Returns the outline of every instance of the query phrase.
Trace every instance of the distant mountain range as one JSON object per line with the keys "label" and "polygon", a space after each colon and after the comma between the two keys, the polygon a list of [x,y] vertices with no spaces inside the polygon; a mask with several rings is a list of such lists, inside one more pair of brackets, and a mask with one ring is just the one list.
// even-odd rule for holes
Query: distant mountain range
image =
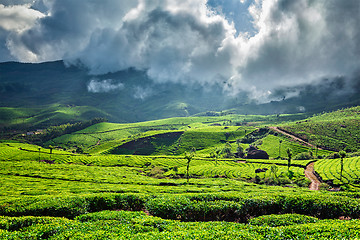
{"label": "distant mountain range", "polygon": [[180,116],[221,114],[220,112],[226,113],[255,114],[271,114],[290,113],[306,111],[311,112],[318,112],[337,109],[343,107],[358,105],[360,101],[357,93],[338,97],[331,97],[329,90],[319,91],[310,87],[301,92],[299,97],[266,103],[258,105],[250,101],[245,94],[234,97],[229,97],[224,94],[220,85],[205,87],[198,85],[183,85],[174,83],[158,84],[147,77],[146,73],[132,69],[124,71],[98,76],[92,76],[84,69],[72,66],[67,68],[62,61],[56,61],[37,64],[12,62],[0,63],[0,126],[4,127],[25,125],[35,127],[44,127],[69,122],[79,121],[97,117],[104,117],[113,122],[134,122]]}

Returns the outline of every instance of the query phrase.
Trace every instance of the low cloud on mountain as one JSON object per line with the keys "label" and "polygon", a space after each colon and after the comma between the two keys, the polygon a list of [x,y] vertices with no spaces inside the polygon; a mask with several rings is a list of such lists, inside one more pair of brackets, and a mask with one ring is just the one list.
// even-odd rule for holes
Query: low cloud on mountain
{"label": "low cloud on mountain", "polygon": [[153,1],[137,0],[118,1],[106,0],[45,0],[27,1],[3,1],[0,5],[0,36],[2,59],[36,62],[63,59],[69,64],[80,65],[89,69],[89,73],[94,75],[123,70],[130,68],[146,71],[147,75],[156,83],[174,82],[189,85],[195,83],[205,85],[221,84],[227,94],[234,95],[246,91],[251,98],[266,101],[274,97],[281,88],[286,98],[298,94],[304,85],[319,85],[325,79],[344,78],[347,85],[351,86],[354,73],[360,70],[360,2],[356,0],[248,0],[244,1],[196,0],[157,0]]}

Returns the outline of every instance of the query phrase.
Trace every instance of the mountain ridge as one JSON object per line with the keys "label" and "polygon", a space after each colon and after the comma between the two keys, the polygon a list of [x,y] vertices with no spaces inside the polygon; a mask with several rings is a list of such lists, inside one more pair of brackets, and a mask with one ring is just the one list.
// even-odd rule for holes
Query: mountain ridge
{"label": "mountain ridge", "polygon": [[[207,87],[195,84],[189,85],[174,83],[160,84],[148,78],[145,72],[133,69],[96,76],[88,74],[87,70],[77,66],[65,66],[64,62],[60,61],[37,63],[26,63],[10,62],[0,63],[0,107],[1,113],[0,126],[4,127],[15,126],[22,122],[35,127],[40,127],[84,120],[97,117],[104,117],[113,122],[135,122],[173,117],[184,117],[196,114],[206,115],[215,113],[220,115],[232,113],[245,114],[272,114],[293,113],[306,111],[312,113],[333,110],[344,107],[358,105],[360,101],[356,94],[349,96],[345,99],[328,98],[325,93],[313,90],[301,93],[297,98],[283,99],[279,101],[273,101],[263,104],[257,104],[243,93],[233,97],[226,95],[223,91],[222,83]],[[39,121],[33,119],[36,115]]]}

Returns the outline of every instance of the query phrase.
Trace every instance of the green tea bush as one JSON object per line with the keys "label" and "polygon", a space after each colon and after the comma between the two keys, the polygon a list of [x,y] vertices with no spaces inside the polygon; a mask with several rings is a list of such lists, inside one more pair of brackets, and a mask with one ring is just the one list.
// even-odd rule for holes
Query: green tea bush
{"label": "green tea bush", "polygon": [[285,226],[299,224],[310,223],[314,223],[318,221],[318,219],[314,217],[304,215],[296,214],[283,214],[281,215],[265,215],[250,219],[249,222],[250,225],[263,226],[276,227],[281,226]]}
{"label": "green tea bush", "polygon": [[25,215],[38,216],[48,216],[63,217],[72,218],[81,214],[86,213],[88,208],[85,198],[77,197],[59,197],[51,198],[47,198],[23,199],[12,204],[4,205],[0,206],[0,215],[9,216],[21,216]]}
{"label": "green tea bush", "polygon": [[3,229],[9,231],[16,231],[21,229],[27,227],[38,224],[42,224],[57,223],[65,223],[69,222],[69,220],[64,218],[42,217],[25,216],[23,217],[8,217],[0,216],[0,229]]}
{"label": "green tea bush", "polygon": [[294,160],[308,160],[313,159],[313,156],[308,152],[302,152],[298,154],[294,157]]}
{"label": "green tea bush", "polygon": [[208,221],[219,220],[245,222],[251,217],[273,214],[284,213],[295,213],[314,216],[322,219],[335,218],[342,216],[347,216],[353,218],[359,218],[360,214],[360,203],[359,199],[342,196],[331,196],[300,194],[302,195],[288,193],[278,194],[264,194],[258,195],[233,193],[231,194],[217,194],[181,194],[177,195],[167,194],[163,194],[155,196],[148,196],[141,194],[95,194],[91,196],[86,195],[75,197],[42,198],[26,201],[22,201],[6,205],[1,205],[1,215],[16,216],[26,215],[41,216],[60,216],[71,218],[91,212],[106,210],[145,210],[154,216],[169,219],[188,221]]}
{"label": "green tea bush", "polygon": [[146,217],[146,216],[145,212],[141,212],[137,211],[133,212],[128,211],[124,211],[120,210],[122,211],[105,211],[90,213],[78,216],[74,219],[83,222],[94,222],[102,220],[117,220],[121,222],[126,222],[130,221],[135,218],[142,217],[140,218]]}
{"label": "green tea bush", "polygon": [[293,181],[297,186],[302,187],[307,187],[311,184],[311,180],[308,179],[308,178],[301,176],[299,176],[295,178],[294,177]]}
{"label": "green tea bush", "polygon": [[296,225],[292,225],[280,227],[263,229],[259,229],[263,235],[263,239],[327,239],[358,239],[360,236],[360,227],[359,220],[344,221],[342,220],[323,220],[316,223],[300,224]]}

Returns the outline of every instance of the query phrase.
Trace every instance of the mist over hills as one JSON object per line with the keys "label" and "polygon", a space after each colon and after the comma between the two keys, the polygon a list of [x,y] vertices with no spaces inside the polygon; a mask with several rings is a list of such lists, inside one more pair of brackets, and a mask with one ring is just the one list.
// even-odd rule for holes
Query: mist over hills
{"label": "mist over hills", "polygon": [[[316,85],[305,85],[291,89],[280,89],[273,94],[273,100],[266,103],[258,104],[249,98],[246,92],[242,92],[235,96],[229,96],[224,90],[223,86],[217,85],[184,84],[167,82],[168,83],[160,83],[152,81],[145,72],[132,69],[101,75],[89,75],[87,70],[79,67],[67,66],[61,61],[34,64],[10,62],[0,63],[0,101],[1,113],[0,122],[3,127],[9,125],[17,118],[36,118],[35,125],[49,125],[82,120],[98,117],[104,117],[113,122],[133,122],[180,116],[219,114],[235,113],[246,114],[275,114],[305,112],[311,113],[338,109],[338,108],[356,105],[360,103],[359,90],[359,81],[350,81],[355,85],[350,92],[346,79],[341,78],[331,79],[325,79]],[[296,93],[295,97],[286,99],[282,93],[292,91]]]}

